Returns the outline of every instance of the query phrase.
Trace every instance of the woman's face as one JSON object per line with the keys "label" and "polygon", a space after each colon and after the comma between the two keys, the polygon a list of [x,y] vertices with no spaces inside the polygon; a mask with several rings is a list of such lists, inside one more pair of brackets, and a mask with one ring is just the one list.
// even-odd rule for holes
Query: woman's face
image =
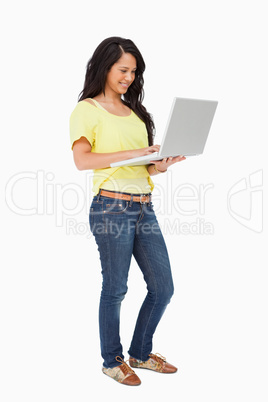
{"label": "woman's face", "polygon": [[126,93],[129,87],[135,79],[135,72],[137,68],[136,63],[136,59],[132,54],[128,53],[124,53],[121,57],[111,68],[106,77],[105,92],[111,90],[116,93],[121,95]]}

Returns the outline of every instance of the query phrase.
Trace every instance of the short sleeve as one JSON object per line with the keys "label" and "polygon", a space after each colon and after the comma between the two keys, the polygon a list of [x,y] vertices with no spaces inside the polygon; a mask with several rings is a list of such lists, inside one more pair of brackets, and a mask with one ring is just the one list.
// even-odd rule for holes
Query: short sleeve
{"label": "short sleeve", "polygon": [[96,119],[90,105],[85,102],[79,101],[72,113],[70,117],[70,122],[69,126],[70,130],[70,139],[72,148],[75,141],[79,140],[81,137],[85,137],[90,143],[93,149],[95,141],[95,135]]}

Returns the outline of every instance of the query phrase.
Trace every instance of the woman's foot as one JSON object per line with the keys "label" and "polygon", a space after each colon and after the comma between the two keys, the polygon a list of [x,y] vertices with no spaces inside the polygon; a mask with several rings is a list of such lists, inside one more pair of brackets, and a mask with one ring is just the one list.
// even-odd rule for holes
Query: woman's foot
{"label": "woman's foot", "polygon": [[174,373],[178,370],[177,369],[176,367],[167,362],[165,358],[159,354],[151,354],[150,353],[148,361],[143,361],[130,357],[129,362],[130,366],[134,368],[140,368],[149,369],[157,372],[164,373]]}
{"label": "woman's foot", "polygon": [[121,363],[120,365],[113,368],[107,368],[103,367],[102,369],[103,373],[114,379],[116,381],[122,384],[133,386],[136,386],[141,384],[141,380],[139,378],[135,373],[121,357],[117,356],[116,360]]}

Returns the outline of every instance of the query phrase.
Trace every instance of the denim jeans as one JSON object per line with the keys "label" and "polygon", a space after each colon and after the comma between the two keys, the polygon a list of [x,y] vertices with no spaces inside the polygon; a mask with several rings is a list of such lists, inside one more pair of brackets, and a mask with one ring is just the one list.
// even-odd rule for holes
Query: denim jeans
{"label": "denim jeans", "polygon": [[99,310],[99,322],[101,353],[104,360],[103,367],[110,368],[117,366],[116,356],[124,357],[119,333],[120,319],[120,307],[127,291],[128,276],[132,255],[136,260],[143,274],[147,287],[148,292],[139,313],[129,351],[130,356],[144,361],[148,359],[151,352],[153,335],[160,320],[174,292],[172,277],[167,249],[151,203],[143,204],[138,202],[124,201],[97,195],[93,199],[90,210],[90,227],[96,241],[100,255],[103,279]]}

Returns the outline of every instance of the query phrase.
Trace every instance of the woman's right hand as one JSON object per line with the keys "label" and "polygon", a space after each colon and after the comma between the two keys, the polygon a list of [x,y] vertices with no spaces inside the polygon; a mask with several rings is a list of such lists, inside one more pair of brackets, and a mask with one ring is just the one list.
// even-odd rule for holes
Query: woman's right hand
{"label": "woman's right hand", "polygon": [[130,158],[132,158],[149,155],[155,152],[159,152],[160,148],[160,145],[153,145],[148,147],[136,149],[134,150],[130,150],[129,152],[130,154]]}

